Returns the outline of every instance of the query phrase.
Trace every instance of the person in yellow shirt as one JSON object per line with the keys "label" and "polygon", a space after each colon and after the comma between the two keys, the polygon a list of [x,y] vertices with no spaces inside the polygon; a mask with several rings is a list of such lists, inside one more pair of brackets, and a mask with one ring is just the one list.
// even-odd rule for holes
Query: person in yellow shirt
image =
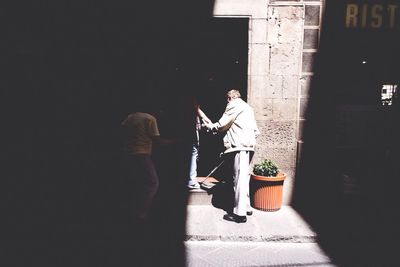
{"label": "person in yellow shirt", "polygon": [[160,137],[160,135],[156,118],[147,112],[137,111],[128,115],[121,124],[123,131],[124,138],[123,148],[129,173],[135,181],[132,181],[139,187],[134,189],[135,193],[133,194],[135,198],[134,206],[134,215],[135,219],[142,221],[146,220],[150,209],[159,186],[159,178],[153,161],[151,157],[153,148],[153,143],[155,142],[166,145],[175,143],[174,140],[167,139]]}

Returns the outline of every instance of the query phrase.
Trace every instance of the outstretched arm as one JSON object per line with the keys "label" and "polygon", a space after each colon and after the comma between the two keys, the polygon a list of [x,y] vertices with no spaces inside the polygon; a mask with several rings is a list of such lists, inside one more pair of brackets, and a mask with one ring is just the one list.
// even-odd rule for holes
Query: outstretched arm
{"label": "outstretched arm", "polygon": [[202,120],[206,123],[212,123],[212,122],[200,108],[198,108],[198,114]]}
{"label": "outstretched arm", "polygon": [[213,131],[222,132],[226,131],[230,127],[234,120],[236,116],[237,110],[232,104],[228,104],[224,113],[220,119],[215,123],[205,123],[205,126],[209,129]]}

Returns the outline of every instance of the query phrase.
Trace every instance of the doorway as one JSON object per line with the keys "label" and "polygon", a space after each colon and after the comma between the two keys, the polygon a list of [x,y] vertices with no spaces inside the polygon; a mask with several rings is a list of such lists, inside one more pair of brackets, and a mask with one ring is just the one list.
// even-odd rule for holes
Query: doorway
{"label": "doorway", "polygon": [[[181,65],[177,65],[176,71],[184,73],[191,81],[190,83],[201,108],[214,123],[220,118],[224,111],[227,103],[225,95],[228,90],[234,88],[240,90],[243,100],[247,100],[248,44],[248,28],[249,20],[246,18],[213,18],[196,25],[195,29],[184,42],[184,46],[182,58],[178,57]],[[224,134],[218,134],[214,135],[203,130],[200,133],[200,143],[198,169],[198,176],[206,176],[220,161],[219,155],[224,149],[222,139]]]}

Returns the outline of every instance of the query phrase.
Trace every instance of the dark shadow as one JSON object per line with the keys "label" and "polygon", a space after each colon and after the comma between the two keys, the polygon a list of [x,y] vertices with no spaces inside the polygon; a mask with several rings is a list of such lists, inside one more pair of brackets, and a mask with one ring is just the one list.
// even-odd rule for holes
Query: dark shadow
{"label": "dark shadow", "polygon": [[[299,147],[299,156],[293,200],[293,205],[317,233],[319,244],[338,266],[393,266],[396,261],[396,250],[393,245],[399,236],[399,214],[398,210],[399,196],[397,192],[399,174],[399,106],[395,101],[391,107],[381,105],[381,90],[383,84],[400,84],[398,69],[400,58],[398,37],[400,28],[397,20],[394,28],[381,27],[377,29],[365,28],[345,29],[345,8],[347,3],[372,5],[377,3],[370,1],[326,1],[326,6],[319,50],[314,65],[314,75],[311,82],[310,97],[306,111],[303,132],[303,143]],[[397,4],[392,1],[380,1],[378,5]]]}
{"label": "dark shadow", "polygon": [[[5,186],[1,197],[2,217],[1,232],[2,266],[185,266],[184,240],[187,196],[184,180],[188,172],[190,148],[188,144],[189,130],[181,129],[188,108],[180,97],[182,88],[173,86],[173,74],[177,56],[183,57],[181,46],[200,26],[199,22],[211,19],[213,1],[141,1],[108,0],[92,3],[85,1],[41,1],[33,3],[24,1],[10,5],[2,4],[1,27],[2,38],[0,87],[2,92],[3,141],[2,156]],[[173,147],[157,148],[154,157],[159,173],[160,187],[150,221],[144,225],[131,223],[129,216],[132,205],[132,184],[128,183],[120,166],[121,156],[118,130],[121,122],[132,109],[133,102],[150,97],[162,112],[157,113],[161,134],[180,139],[181,143]]]}
{"label": "dark shadow", "polygon": [[207,193],[212,195],[211,204],[216,208],[222,209],[228,213],[232,213],[234,205],[234,195],[232,175],[232,166],[228,164],[225,156],[220,160],[223,161],[222,165],[216,169],[212,176],[213,177],[217,177],[218,181],[219,182],[211,183],[210,188],[202,187]]}
{"label": "dark shadow", "polygon": [[234,204],[233,202],[234,196],[233,188],[232,185],[224,181],[225,182],[220,182],[215,185],[212,189],[208,191],[212,196],[212,200],[211,204],[215,207],[223,210],[227,212],[228,213],[232,213]]}

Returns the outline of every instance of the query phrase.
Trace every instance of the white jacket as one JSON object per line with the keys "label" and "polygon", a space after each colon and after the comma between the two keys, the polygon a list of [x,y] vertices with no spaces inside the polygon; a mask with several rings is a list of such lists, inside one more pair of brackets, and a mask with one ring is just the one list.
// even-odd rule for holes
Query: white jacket
{"label": "white jacket", "polygon": [[236,98],[231,100],[227,105],[224,113],[217,123],[212,124],[212,128],[220,132],[226,132],[226,133],[223,139],[224,145],[226,149],[224,153],[243,150],[248,151],[254,151],[255,146],[256,142],[256,138],[260,133],[255,120],[253,109],[244,101],[240,98]]}

